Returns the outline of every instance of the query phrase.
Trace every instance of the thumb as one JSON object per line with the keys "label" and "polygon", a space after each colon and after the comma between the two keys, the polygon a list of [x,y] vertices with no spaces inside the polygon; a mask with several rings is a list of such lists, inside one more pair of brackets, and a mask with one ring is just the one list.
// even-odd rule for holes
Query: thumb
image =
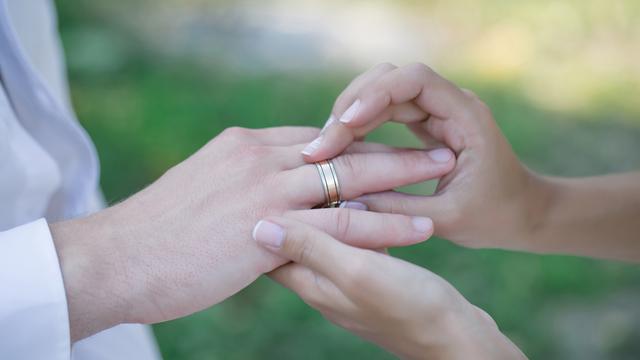
{"label": "thumb", "polygon": [[353,257],[357,249],[340,242],[329,235],[313,227],[300,222],[285,218],[277,217],[272,217],[267,219],[259,221],[254,228],[253,237],[259,245],[272,252],[293,262],[301,264],[324,275],[329,278],[334,278],[344,272],[344,267]]}

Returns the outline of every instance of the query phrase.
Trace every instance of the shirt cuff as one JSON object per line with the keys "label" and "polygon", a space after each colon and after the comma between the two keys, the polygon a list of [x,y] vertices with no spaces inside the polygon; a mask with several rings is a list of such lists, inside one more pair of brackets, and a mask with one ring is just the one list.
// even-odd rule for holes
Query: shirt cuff
{"label": "shirt cuff", "polygon": [[66,360],[70,359],[70,342],[68,314],[65,290],[57,254],[47,223],[43,218],[0,233],[0,317],[0,355],[9,359],[43,359]]}

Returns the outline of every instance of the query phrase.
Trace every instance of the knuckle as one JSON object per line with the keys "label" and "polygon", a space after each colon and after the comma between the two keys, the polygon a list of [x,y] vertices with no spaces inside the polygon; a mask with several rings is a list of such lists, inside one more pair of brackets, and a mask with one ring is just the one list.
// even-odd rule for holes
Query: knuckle
{"label": "knuckle", "polygon": [[339,168],[338,171],[339,174],[347,174],[347,176],[352,177],[358,174],[361,169],[361,164],[356,158],[354,154],[345,154],[338,157],[333,160],[336,166]]}
{"label": "knuckle", "polygon": [[477,118],[479,117],[484,118],[493,117],[491,110],[483,100],[474,92],[468,89],[461,89],[465,96],[469,100],[469,105],[467,115],[470,117]]}
{"label": "knuckle", "polygon": [[293,247],[291,251],[292,251],[295,262],[302,264],[306,264],[309,258],[310,260],[314,253],[314,243],[310,237],[306,234],[297,234],[296,236],[298,237],[297,241],[291,242]]}
{"label": "knuckle", "polygon": [[244,140],[250,137],[251,137],[251,131],[250,129],[234,126],[235,127],[230,127],[226,129],[222,132],[220,136],[223,138],[231,140]]}
{"label": "knuckle", "polygon": [[[394,103],[393,96],[392,94],[393,90],[389,88],[380,88],[379,85],[377,90],[373,93],[376,94],[376,92],[378,96],[380,96],[382,104],[391,105]],[[392,83],[390,88],[394,88],[398,85]]]}
{"label": "knuckle", "polygon": [[[293,191],[292,188],[304,188],[300,181],[291,176],[291,173],[285,170],[284,171],[280,169],[273,172],[273,168],[271,166],[271,173],[256,179],[257,182],[263,185],[262,189],[266,189],[269,194],[269,199],[273,199],[274,202],[278,202],[286,199],[288,203],[294,202],[296,203],[301,201],[305,203],[309,200],[306,196],[300,197],[300,194],[307,195],[307,192]],[[285,214],[290,218],[297,219],[296,214],[297,208],[291,208],[290,205],[288,210]],[[269,207],[271,207],[273,212],[274,207],[272,203]],[[308,195],[308,197],[312,197],[312,195]]]}
{"label": "knuckle", "polygon": [[443,287],[436,284],[427,285],[426,291],[429,293],[431,301],[431,306],[434,308],[444,309],[448,305],[449,296],[448,292],[443,289]]}
{"label": "knuckle", "polygon": [[421,169],[426,162],[428,161],[424,161],[429,158],[427,157],[426,152],[420,151],[412,151],[401,154],[399,157],[400,164],[404,169],[411,170]]}
{"label": "knuckle", "polygon": [[348,209],[339,209],[335,213],[334,217],[335,217],[334,221],[336,234],[335,235],[338,239],[342,240],[346,239],[349,235],[351,231],[351,211]]}
{"label": "knuckle", "polygon": [[428,297],[429,301],[427,305],[428,313],[435,317],[440,317],[444,314],[448,313],[457,303],[457,299],[454,293],[450,287],[440,281],[430,281],[425,286],[423,290]]}
{"label": "knuckle", "polygon": [[410,238],[412,232],[406,229],[413,229],[413,225],[410,217],[406,216],[393,215],[392,217],[384,217],[386,219],[384,228],[385,234],[389,240],[393,240]]}
{"label": "knuckle", "polygon": [[409,72],[418,74],[421,76],[425,77],[429,77],[434,74],[434,70],[426,64],[418,62],[414,62],[407,65],[406,68]]}
{"label": "knuckle", "polygon": [[374,66],[371,70],[372,71],[388,71],[396,69],[398,67],[393,64],[389,62],[383,62]]}
{"label": "knuckle", "polygon": [[461,90],[469,99],[474,100],[478,100],[479,98],[476,93],[469,89],[465,88],[461,88]]}
{"label": "knuckle", "polygon": [[493,116],[492,112],[488,105],[483,101],[479,98],[477,97],[474,102],[474,105],[478,114],[483,118],[492,118]]}
{"label": "knuckle", "polygon": [[407,212],[407,208],[404,202],[398,199],[393,198],[388,201],[388,212],[392,214],[406,214]]}
{"label": "knuckle", "polygon": [[324,307],[326,303],[324,294],[323,289],[321,284],[321,280],[316,272],[312,272],[313,281],[309,283],[306,287],[307,292],[304,294],[303,298],[306,303],[315,308],[319,308]]}

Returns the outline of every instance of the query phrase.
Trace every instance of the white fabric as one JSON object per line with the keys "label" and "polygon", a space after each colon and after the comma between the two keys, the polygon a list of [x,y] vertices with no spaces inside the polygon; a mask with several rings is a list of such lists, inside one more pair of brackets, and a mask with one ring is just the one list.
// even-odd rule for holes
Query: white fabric
{"label": "white fabric", "polygon": [[60,273],[57,269],[58,262],[46,221],[40,220],[0,233],[0,283],[2,287],[2,298],[0,304],[0,351],[3,359],[65,359],[69,357],[68,325],[65,294]]}
{"label": "white fabric", "polygon": [[0,359],[48,359],[59,360],[78,359],[159,359],[159,354],[150,329],[141,325],[121,325],[95,335],[70,346],[68,317],[64,286],[56,253],[47,222],[76,217],[98,210],[102,205],[98,182],[98,163],[93,144],[75,119],[70,104],[65,72],[56,27],[55,14],[51,0],[0,0]]}

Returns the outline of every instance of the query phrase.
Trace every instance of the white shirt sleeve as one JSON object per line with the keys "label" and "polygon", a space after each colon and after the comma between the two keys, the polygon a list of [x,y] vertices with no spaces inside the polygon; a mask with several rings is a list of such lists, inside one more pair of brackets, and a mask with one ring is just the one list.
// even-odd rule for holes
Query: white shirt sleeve
{"label": "white shirt sleeve", "polygon": [[64,360],[70,359],[70,340],[68,315],[65,291],[57,255],[47,223],[43,218],[35,221],[0,233],[0,352],[2,359],[41,359]]}

